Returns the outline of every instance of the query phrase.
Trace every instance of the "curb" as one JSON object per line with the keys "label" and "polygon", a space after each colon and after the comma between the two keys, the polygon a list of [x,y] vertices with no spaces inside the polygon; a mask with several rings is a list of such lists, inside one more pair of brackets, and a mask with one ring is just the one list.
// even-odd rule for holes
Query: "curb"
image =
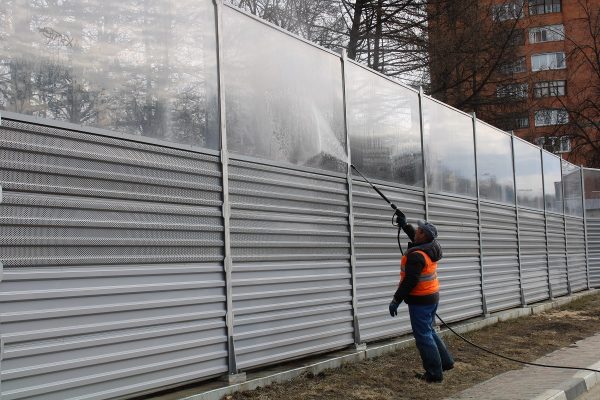
{"label": "curb", "polygon": [[[600,383],[600,373],[589,371],[579,371],[572,378],[562,383],[560,388],[554,389],[550,389],[538,396],[537,396],[531,400],[574,400],[581,395],[591,390],[595,386]],[[593,369],[600,369],[600,361],[587,367]]]}
{"label": "curb", "polygon": [[[391,343],[381,344],[374,344],[366,348],[340,351],[334,355],[330,353],[324,355],[325,359],[295,368],[281,371],[281,368],[286,368],[285,364],[281,366],[279,371],[270,373],[266,370],[256,373],[260,377],[252,378],[255,373],[248,373],[250,379],[245,382],[232,384],[222,387],[210,389],[206,388],[204,392],[180,398],[182,400],[219,400],[224,396],[238,392],[252,390],[275,383],[285,383],[306,373],[317,374],[328,369],[338,368],[346,364],[374,358],[405,348],[413,344],[414,340],[411,335],[395,339]],[[504,321],[541,313],[561,306],[583,297],[597,293],[597,289],[590,289],[570,296],[509,310],[496,312],[483,317],[465,321],[453,327],[456,332],[463,333],[474,331]],[[534,400],[572,400],[600,382],[600,374],[589,371],[581,371],[576,374],[568,388],[549,391],[545,397],[538,396]],[[442,329],[439,334],[445,337],[453,334],[447,329]],[[596,369],[600,368],[600,362],[595,366],[589,367]],[[197,390],[202,391],[202,382]]]}

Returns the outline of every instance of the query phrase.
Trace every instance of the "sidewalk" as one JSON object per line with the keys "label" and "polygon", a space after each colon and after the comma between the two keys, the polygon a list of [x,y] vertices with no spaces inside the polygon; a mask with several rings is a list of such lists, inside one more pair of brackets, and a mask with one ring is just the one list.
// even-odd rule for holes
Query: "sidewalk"
{"label": "sidewalk", "polygon": [[[600,383],[600,373],[591,372],[529,366],[524,366],[524,368],[503,373],[489,380],[468,389],[445,400],[573,400],[593,387]],[[560,349],[537,360],[536,363],[569,366],[580,366],[600,370],[600,333],[582,340],[569,347]]]}

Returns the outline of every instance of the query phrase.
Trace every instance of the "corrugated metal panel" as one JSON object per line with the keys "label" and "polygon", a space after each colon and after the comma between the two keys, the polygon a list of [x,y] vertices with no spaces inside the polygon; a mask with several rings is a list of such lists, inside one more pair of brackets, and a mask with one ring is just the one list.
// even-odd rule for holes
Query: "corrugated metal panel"
{"label": "corrugated metal panel", "polygon": [[441,290],[440,315],[446,316],[449,321],[458,320],[483,314],[482,302],[481,281],[477,204],[476,200],[463,199],[439,195],[429,195],[429,219],[438,227],[439,237],[444,253],[444,259],[440,262],[438,275],[440,280]]}
{"label": "corrugated metal panel", "polygon": [[3,120],[0,130],[0,181],[4,189],[4,200],[0,208],[0,259],[4,264],[4,278],[0,286],[0,316],[5,345],[2,366],[2,399],[98,399],[129,395],[136,392],[221,374],[227,371],[224,281],[223,267],[220,169],[215,157],[76,132]]}
{"label": "corrugated metal panel", "polygon": [[516,212],[514,207],[504,206],[497,204],[488,204],[481,201],[482,237],[483,271],[483,279],[487,310],[491,312],[516,306],[521,304],[517,235]]}
{"label": "corrugated metal panel", "polygon": [[353,344],[353,327],[347,183],[345,178],[336,178],[288,169],[232,160],[230,166],[230,194],[232,208],[231,231],[235,327],[234,336],[238,367],[244,369]]}
{"label": "corrugated metal panel", "polygon": [[553,296],[560,296],[568,294],[568,283],[567,266],[564,225],[563,219],[562,215],[547,214],[548,232],[548,256],[550,268],[550,279]]}
{"label": "corrugated metal panel", "polygon": [[545,220],[544,213],[521,209],[519,211],[519,227],[521,254],[521,259],[523,286],[525,301],[527,304],[550,298],[549,288],[548,265],[548,261],[546,245]]}
{"label": "corrugated metal panel", "polygon": [[568,264],[569,272],[569,279],[572,291],[579,291],[587,289],[587,275],[586,266],[585,243],[585,233],[583,219],[574,217],[567,217],[566,221],[567,225]]}
{"label": "corrugated metal panel", "polygon": [[[410,331],[410,321],[404,303],[400,308],[398,317],[391,318],[388,311],[388,305],[398,285],[399,279],[401,254],[397,242],[397,229],[391,225],[393,211],[370,186],[361,181],[353,181],[353,204],[355,227],[356,272],[359,322],[362,340],[373,340],[385,337],[396,336]],[[424,198],[422,192],[391,187],[377,184],[379,188],[404,212],[411,223],[424,218]],[[402,233],[401,238],[405,250],[408,239],[406,235]]]}
{"label": "corrugated metal panel", "polygon": [[[2,320],[0,317],[0,400],[2,397],[2,369],[4,349],[4,342],[3,333]],[[1,283],[3,279],[3,275],[4,271],[3,265],[0,261],[0,291],[1,289]],[[1,194],[1,187],[0,189],[0,196]],[[1,199],[0,202],[1,204]]]}
{"label": "corrugated metal panel", "polygon": [[588,218],[587,221],[588,243],[588,249],[590,280],[590,285],[595,288],[600,288],[600,219]]}

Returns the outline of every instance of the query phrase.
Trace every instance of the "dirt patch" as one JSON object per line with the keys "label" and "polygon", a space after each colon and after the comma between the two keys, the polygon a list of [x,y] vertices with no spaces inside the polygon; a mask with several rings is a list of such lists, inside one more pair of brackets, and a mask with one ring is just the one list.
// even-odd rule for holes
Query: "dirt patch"
{"label": "dirt patch", "polygon": [[[296,400],[354,399],[359,400],[391,399],[432,400],[445,398],[508,370],[521,368],[520,365],[483,353],[457,338],[452,337],[445,340],[456,360],[455,368],[445,373],[444,383],[438,384],[426,384],[414,378],[415,372],[421,372],[421,362],[415,347],[410,347],[375,359],[347,365],[339,369],[325,371],[317,375],[307,374],[285,384],[277,384],[251,391],[238,393],[224,398],[228,400],[269,400],[273,399]],[[600,332],[600,293],[583,298],[552,311],[542,314],[499,323],[481,330],[464,334],[467,338],[483,346],[511,357],[532,361],[548,353]]]}
{"label": "dirt patch", "polygon": [[563,318],[567,318],[575,320],[579,319],[580,320],[588,320],[594,318],[591,316],[587,315],[584,311],[580,310],[558,310],[554,312],[552,312],[551,318],[556,318],[560,319]]}

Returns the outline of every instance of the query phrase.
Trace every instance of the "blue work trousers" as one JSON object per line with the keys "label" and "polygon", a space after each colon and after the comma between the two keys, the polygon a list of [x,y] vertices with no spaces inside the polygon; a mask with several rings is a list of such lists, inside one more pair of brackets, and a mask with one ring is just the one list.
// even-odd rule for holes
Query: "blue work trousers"
{"label": "blue work trousers", "polygon": [[454,363],[453,359],[442,340],[437,335],[433,327],[438,304],[424,305],[408,305],[411,324],[416,345],[419,351],[425,371],[432,377],[440,380],[443,376],[443,369],[448,369],[452,367]]}

